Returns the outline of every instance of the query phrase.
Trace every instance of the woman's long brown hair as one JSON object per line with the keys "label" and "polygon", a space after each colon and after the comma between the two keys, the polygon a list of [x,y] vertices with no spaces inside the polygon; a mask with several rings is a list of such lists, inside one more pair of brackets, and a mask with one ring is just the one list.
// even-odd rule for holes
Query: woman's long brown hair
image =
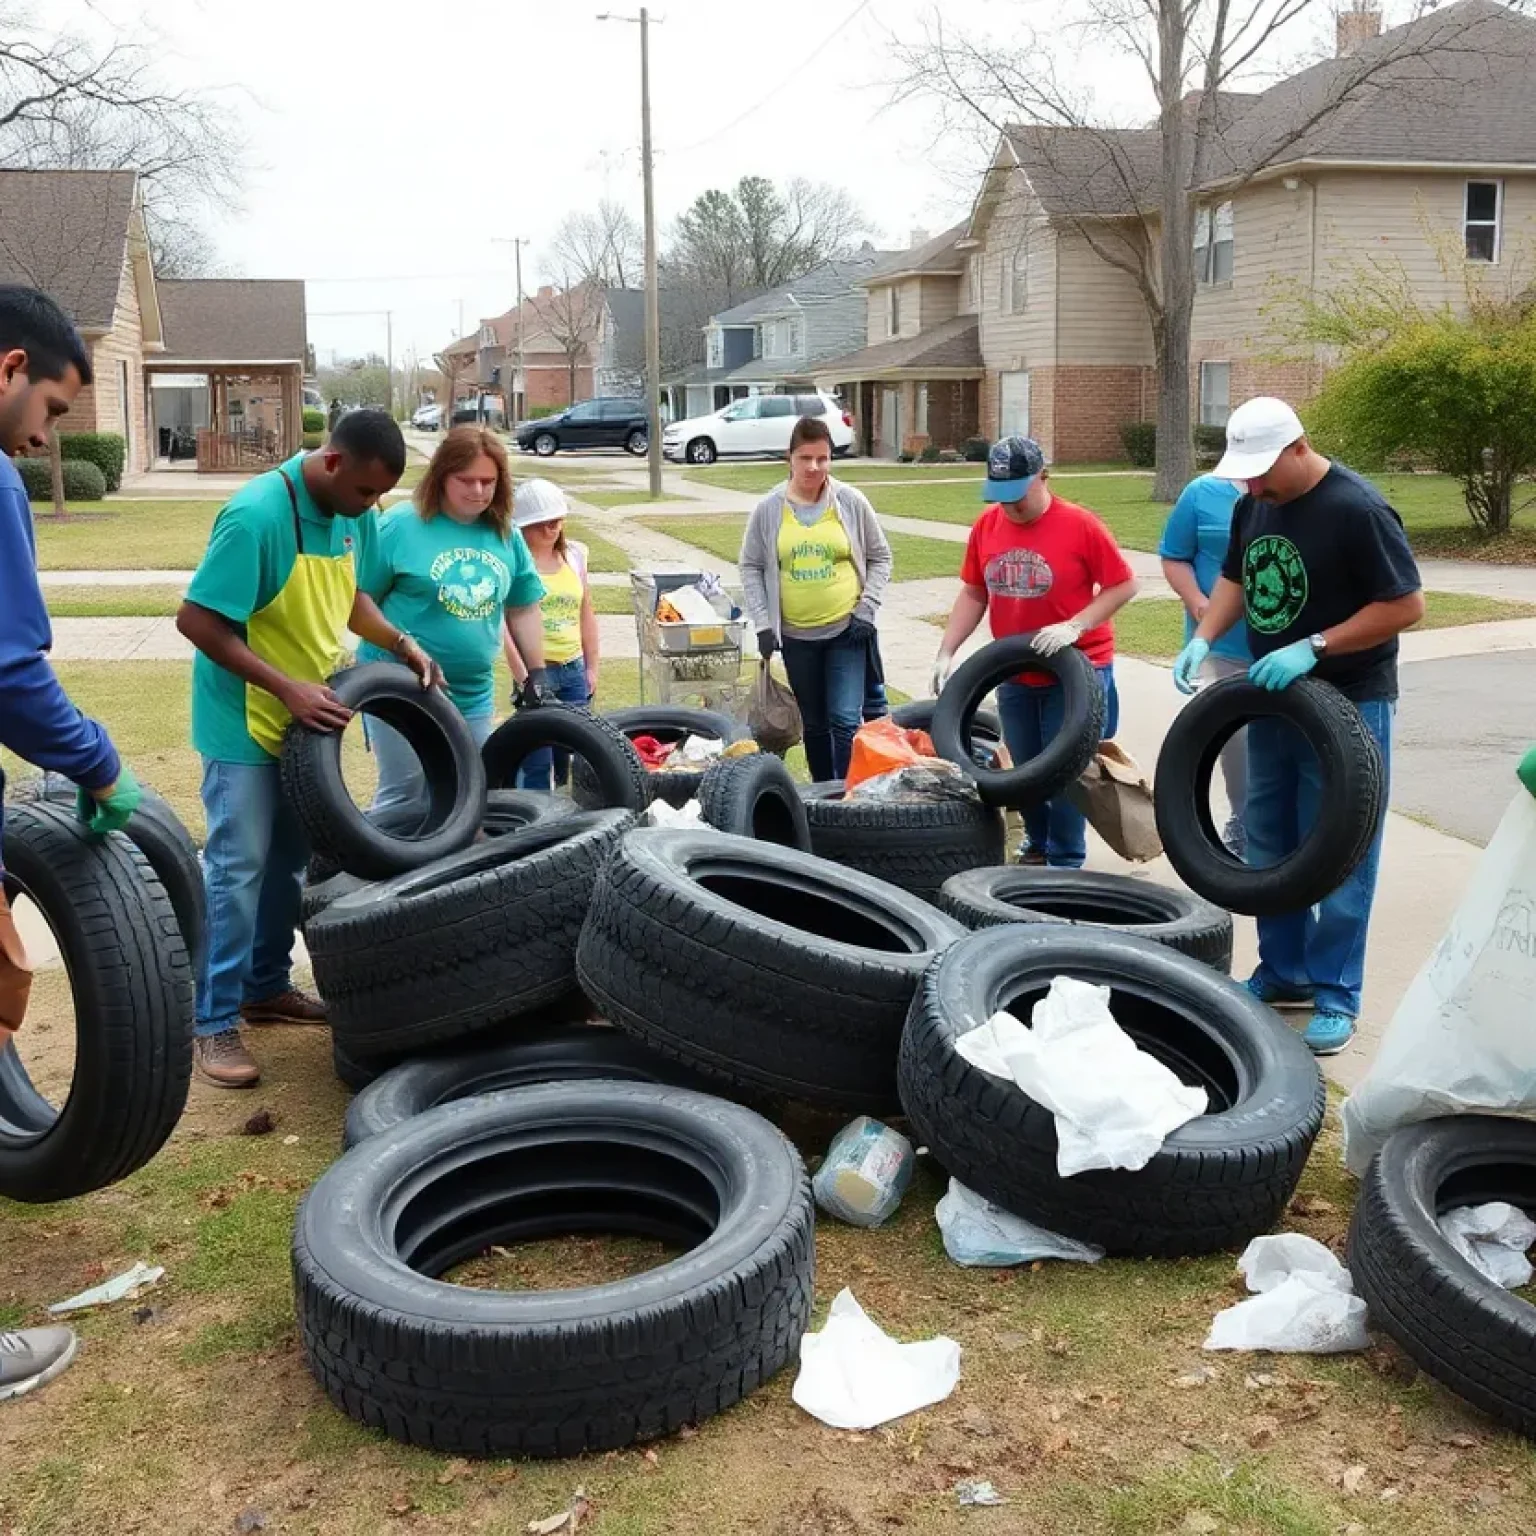
{"label": "woman's long brown hair", "polygon": [[444,510],[447,478],[466,470],[481,454],[490,457],[496,468],[497,482],[489,505],[482,514],[504,539],[508,537],[512,527],[512,478],[505,447],[496,435],[484,428],[466,424],[451,429],[435,452],[425,475],[413,494],[414,505],[423,518],[429,518]]}

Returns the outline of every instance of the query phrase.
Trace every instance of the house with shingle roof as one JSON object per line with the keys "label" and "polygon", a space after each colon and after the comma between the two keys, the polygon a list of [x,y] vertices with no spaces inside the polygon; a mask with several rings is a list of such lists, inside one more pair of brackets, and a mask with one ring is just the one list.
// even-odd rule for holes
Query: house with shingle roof
{"label": "house with shingle roof", "polygon": [[[1462,0],[1401,27],[1380,31],[1381,13],[1362,4],[1339,15],[1335,55],[1260,92],[1222,92],[1209,163],[1200,167],[1191,381],[1196,421],[1219,427],[1236,404],[1263,393],[1302,403],[1315,391],[1329,360],[1321,349],[1299,349],[1286,332],[1285,313],[1296,297],[1324,297],[1368,263],[1388,263],[1426,305],[1464,303],[1468,284],[1506,282],[1536,246],[1536,23],[1490,0]],[[975,312],[982,363],[980,427],[986,437],[1026,430],[1058,461],[1120,458],[1122,424],[1155,417],[1157,377],[1152,331],[1137,277],[1102,254],[1155,239],[1161,176],[1160,136],[1149,130],[1013,127],[1002,134],[958,248],[968,256],[962,313]],[[1327,109],[1347,84],[1344,106]]]}

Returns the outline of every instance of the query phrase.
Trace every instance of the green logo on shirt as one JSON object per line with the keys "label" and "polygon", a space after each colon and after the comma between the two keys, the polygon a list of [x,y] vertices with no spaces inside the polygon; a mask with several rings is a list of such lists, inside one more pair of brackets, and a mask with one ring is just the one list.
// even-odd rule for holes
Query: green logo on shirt
{"label": "green logo on shirt", "polygon": [[429,572],[430,579],[438,584],[438,601],[445,611],[455,618],[468,621],[482,620],[494,614],[510,582],[510,574],[503,561],[487,551],[475,548],[461,547],[444,551],[434,560]]}
{"label": "green logo on shirt", "polygon": [[1282,536],[1271,534],[1258,537],[1248,545],[1244,555],[1243,574],[1248,624],[1258,633],[1267,635],[1282,632],[1296,622],[1308,601],[1309,585],[1306,568],[1294,543]]}

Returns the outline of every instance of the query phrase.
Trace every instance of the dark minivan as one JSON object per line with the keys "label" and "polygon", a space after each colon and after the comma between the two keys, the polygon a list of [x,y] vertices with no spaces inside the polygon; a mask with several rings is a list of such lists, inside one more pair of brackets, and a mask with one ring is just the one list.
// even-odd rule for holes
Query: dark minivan
{"label": "dark minivan", "polygon": [[595,448],[619,447],[636,456],[645,455],[649,445],[648,419],[644,400],[635,398],[603,397],[575,404],[551,416],[520,423],[515,431],[518,448],[544,456],[550,456],[560,451],[582,451]]}

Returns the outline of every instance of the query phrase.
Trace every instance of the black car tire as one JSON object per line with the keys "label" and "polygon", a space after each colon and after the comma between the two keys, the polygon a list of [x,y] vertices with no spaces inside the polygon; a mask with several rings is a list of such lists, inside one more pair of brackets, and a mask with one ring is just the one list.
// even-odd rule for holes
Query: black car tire
{"label": "black car tire", "polygon": [[[353,1419],[436,1452],[474,1456],[560,1457],[614,1450],[673,1432],[733,1405],[794,1360],[811,1315],[814,1276],[813,1209],[805,1168],[791,1143],[774,1126],[743,1107],[683,1089],[639,1083],[593,1081],[528,1087],[437,1107],[348,1152],[319,1178],[299,1208],[293,1244],[293,1271],[301,1342],[308,1365],[333,1403]],[[634,1234],[684,1246],[685,1254],[643,1274],[574,1291],[496,1291],[454,1286],[435,1278],[494,1244],[591,1231]]]}
{"label": "black car tire", "polygon": [[[994,711],[978,709],[972,717],[969,749],[972,760],[980,767],[989,768],[996,766],[996,751],[1003,743],[1000,720]],[[937,699],[912,700],[891,710],[890,719],[902,728],[931,732],[933,717],[937,704]]]}
{"label": "black car tire", "polygon": [[354,1093],[364,1090],[392,1067],[378,1062],[359,1061],[349,1055],[333,1034],[331,1043],[333,1070],[335,1076],[341,1083]]}
{"label": "black car tire", "polygon": [[1528,1438],[1536,1435],[1536,1306],[1485,1277],[1468,1263],[1440,1232],[1436,1218],[1447,1209],[1498,1200],[1531,1210],[1536,1182],[1536,1124],[1501,1116],[1463,1115],[1408,1126],[1391,1135],[1366,1174],[1353,1217],[1347,1248],[1347,1263],[1372,1325],[1392,1338],[1428,1375],[1468,1402]]}
{"label": "black car tire", "polygon": [[170,1137],[185,1106],[192,1069],[193,979],[189,951],[168,893],[135,843],[116,832],[100,839],[87,833],[70,808],[44,800],[8,805],[4,822],[5,890],[13,904],[23,893],[35,903],[56,938],[73,997],[76,1044],[73,1080],[62,1108],[57,1110],[36,1090],[13,1043],[0,1052],[0,1196],[28,1204],[67,1200],[116,1183],[147,1163]]}
{"label": "black car tire", "polygon": [[540,432],[533,437],[532,444],[533,450],[539,457],[549,457],[554,455],[558,450],[559,445],[558,440],[551,432]]}
{"label": "black car tire", "polygon": [[[692,734],[730,744],[745,737],[747,728],[739,721],[721,711],[677,706],[642,705],[607,711],[600,716],[632,742],[638,736],[649,735],[663,743],[680,743]],[[649,797],[679,808],[698,795],[704,770],[662,770],[646,770]],[[572,762],[572,797],[582,808],[596,808],[602,804],[593,774],[582,759]]]}
{"label": "black car tire", "polygon": [[705,830],[642,829],[625,836],[601,875],[577,952],[577,976],[602,1015],[658,1050],[728,1084],[857,1113],[885,1114],[896,1107],[895,1062],[905,1011],[930,957],[964,931],[931,906],[899,890],[794,850]]}
{"label": "black car tire", "polygon": [[[206,921],[206,895],[198,848],[190,832],[166,800],[147,786],[143,787],[141,800],[123,831],[144,856],[169,897],[195,973],[202,953]],[[73,806],[78,791],[74,785],[57,774],[47,774],[42,781],[42,796],[52,802]]]}
{"label": "black car tire", "polygon": [[770,753],[754,752],[738,758],[722,759],[705,771],[697,794],[702,821],[720,831],[805,852],[812,852],[812,839],[805,806],[796,783],[783,761]]}
{"label": "black car tire", "polygon": [[648,435],[645,431],[636,429],[630,432],[626,438],[623,445],[626,451],[632,455],[637,457],[645,455],[648,451]]}
{"label": "black car tire", "polygon": [[310,922],[336,900],[345,895],[349,895],[370,883],[346,873],[338,873],[316,883],[306,885],[301,895],[300,914],[300,927],[306,930]]}
{"label": "black car tire", "polygon": [[845,799],[843,781],[800,786],[811,835],[811,851],[823,858],[886,881],[932,902],[947,879],[956,874],[983,865],[1001,864],[1006,852],[1006,829],[1001,811],[971,799],[890,801]]}
{"label": "black car tire", "polygon": [[514,1088],[551,1082],[599,1079],[661,1083],[707,1091],[708,1083],[683,1065],[655,1053],[624,1032],[604,1025],[572,1024],[519,1031],[492,1047],[409,1060],[376,1077],[348,1107],[344,1131],[344,1147],[349,1148],[439,1105]]}
{"label": "black car tire", "polygon": [[1128,932],[1183,953],[1224,973],[1230,971],[1234,927],[1229,914],[1189,892],[1140,879],[1094,871],[1010,866],[967,871],[946,881],[937,901],[941,908],[970,930],[1021,923],[1065,923]]}
{"label": "black car tire", "polygon": [[[1244,988],[1206,966],[1157,943],[1105,929],[1046,924],[986,930],[952,945],[927,971],[911,1011],[900,1054],[901,1100],[918,1134],[948,1173],[1001,1207],[1056,1232],[1100,1245],[1112,1254],[1171,1257],[1237,1247],[1274,1226],[1294,1191],[1321,1125],[1325,1103],[1322,1076],[1301,1038]],[[1027,1024],[1031,1005],[1059,974],[1112,988],[1111,1010],[1122,1029],[1187,1083],[1205,1087],[1212,1105],[1207,1113],[1174,1130],[1141,1170],[1091,1170],[1064,1179],[1058,1174],[1055,1117],[1012,1084],[973,1067],[955,1050],[955,1040],[1005,1008]]]}
{"label": "black car tire", "polygon": [[[510,787],[526,758],[540,747],[551,746],[566,749],[589,770],[600,807],[642,811],[650,801],[649,775],[629,739],[608,720],[585,709],[554,703],[546,703],[514,714],[491,734],[481,750],[490,789]],[[573,781],[578,763],[572,761]]]}
{"label": "black car tire", "polygon": [[339,897],[312,919],[305,931],[317,985],[327,1004],[332,1031],[349,1054],[359,1060],[406,1053],[423,1046],[469,1036],[558,1001],[575,988],[573,954],[599,869],[633,817],[625,811],[601,811],[535,825],[485,841],[422,870]]}
{"label": "black car tire", "polygon": [[[1356,706],[1332,685],[1305,677],[1281,691],[1267,691],[1238,676],[1204,688],[1180,710],[1168,730],[1157,762],[1155,808],[1158,835],[1173,867],[1189,888],[1228,911],[1255,916],[1275,916],[1308,909],[1339,888],[1369,851],[1387,810],[1385,774],[1380,751]],[[1321,776],[1318,812],[1312,828],[1292,854],[1276,863],[1255,867],[1235,857],[1223,845],[1211,813],[1210,783],[1220,752],[1232,735],[1255,719],[1282,718],[1305,737],[1317,755]]]}
{"label": "black car tire", "polygon": [[[960,766],[974,780],[984,803],[1021,810],[1046,802],[1074,782],[1093,760],[1102,738],[1106,706],[1105,692],[1093,665],[1077,647],[1068,647],[1049,657],[1038,654],[1033,648],[1033,632],[994,641],[973,655],[954,672],[936,702],[930,733],[939,754]],[[992,689],[1024,672],[1053,673],[1063,690],[1063,724],[1055,737],[1035,757],[1004,770],[977,766],[970,750],[972,722],[982,701]]]}
{"label": "black car tire", "polygon": [[688,463],[706,466],[715,462],[718,456],[715,444],[707,436],[690,440],[686,447],[684,457]]}
{"label": "black car tire", "polygon": [[383,880],[419,868],[468,846],[479,829],[486,805],[485,773],[476,744],[463,715],[440,688],[423,689],[414,673],[399,664],[387,662],[357,665],[332,675],[328,684],[343,704],[401,732],[420,758],[430,805],[424,826],[410,835],[395,835],[371,821],[351,797],[341,771],[341,732],[316,732],[294,722],[287,730],[279,760],[283,788],[318,852],[331,858],[346,872],[370,880]]}

